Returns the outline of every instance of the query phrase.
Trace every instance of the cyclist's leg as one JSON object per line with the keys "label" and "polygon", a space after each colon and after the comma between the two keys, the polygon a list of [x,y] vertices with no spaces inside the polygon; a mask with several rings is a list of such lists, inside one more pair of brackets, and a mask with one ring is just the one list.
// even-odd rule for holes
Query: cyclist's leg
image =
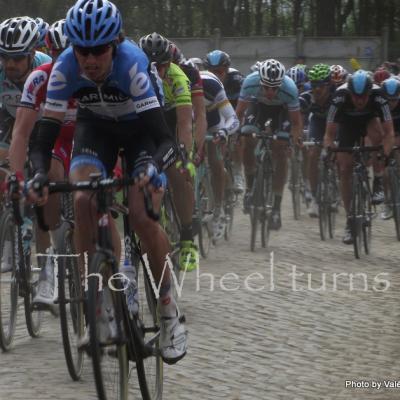
{"label": "cyclist's leg", "polygon": [[[105,176],[111,172],[117,159],[119,149],[115,134],[116,126],[108,121],[81,121],[77,120],[74,140],[74,147],[71,161],[70,174],[71,183],[89,179],[91,173],[102,172]],[[97,232],[96,217],[97,212],[92,193],[85,191],[74,193],[75,235],[75,244],[77,253],[81,255],[80,260],[80,266],[82,267],[84,262],[83,255],[86,251],[90,256],[94,251],[95,236]],[[119,260],[121,248],[120,238],[114,220],[110,216],[110,223],[112,238],[112,242],[117,260]]]}
{"label": "cyclist's leg", "polygon": [[223,157],[223,150],[219,144],[215,144],[211,142],[207,142],[207,150],[208,160],[211,172],[211,183],[214,195],[214,203],[213,234],[214,240],[218,240],[223,237],[225,229],[225,219],[223,213],[223,205],[225,190],[225,171]]}
{"label": "cyclist's leg", "polygon": [[[381,204],[384,200],[383,175],[384,169],[384,165],[382,160],[378,160],[376,153],[372,153],[372,163],[374,175],[372,200],[373,204]],[[382,144],[383,134],[383,130],[379,118],[374,118],[369,121],[367,128],[367,135],[365,141],[367,145],[369,144],[373,146],[380,145]]]}
{"label": "cyclist's leg", "polygon": [[[174,363],[184,356],[186,352],[186,339],[187,333],[183,325],[180,321],[180,317],[176,302],[173,296],[171,284],[172,284],[170,270],[166,262],[171,247],[167,236],[159,224],[148,216],[146,212],[143,193],[135,184],[130,190],[129,208],[130,212],[130,223],[136,233],[139,237],[141,242],[142,251],[147,254],[151,269],[158,287],[160,287],[159,310],[161,318],[161,330],[160,343],[162,355],[165,361],[169,363]],[[134,168],[135,160],[141,151],[145,151],[152,155],[156,147],[146,135],[137,136],[131,139],[125,148],[127,157],[127,165],[128,171],[133,172]],[[153,205],[160,205],[163,193],[161,191],[152,193]]]}
{"label": "cyclist's leg", "polygon": [[[318,208],[316,202],[317,189],[318,181],[318,165],[319,159],[321,152],[321,148],[318,146],[314,146],[309,149],[308,156],[308,171],[307,175],[309,180],[312,197],[312,201],[309,208],[308,212],[310,216],[316,216],[318,213]],[[317,142],[322,142],[323,140],[326,124],[326,119],[318,118],[312,116],[310,120],[309,128],[310,140]]]}

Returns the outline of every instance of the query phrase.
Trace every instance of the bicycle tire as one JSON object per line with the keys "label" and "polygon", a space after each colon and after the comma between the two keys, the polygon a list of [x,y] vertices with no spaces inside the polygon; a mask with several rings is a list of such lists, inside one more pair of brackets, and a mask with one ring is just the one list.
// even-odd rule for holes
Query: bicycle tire
{"label": "bicycle tire", "polygon": [[[83,298],[83,293],[78,263],[78,259],[73,257],[60,257],[58,260],[58,281],[60,320],[61,331],[65,358],[69,374],[74,381],[79,380],[83,371],[84,355],[83,351],[79,351],[77,345],[79,338],[83,336],[85,321],[84,321]],[[58,233],[56,249],[58,254],[63,255],[71,255],[76,254],[73,239],[73,226],[68,222],[64,221],[62,226]]]}
{"label": "bicycle tire", "polygon": [[8,351],[11,347],[13,342],[16,326],[16,321],[18,305],[18,290],[17,267],[17,256],[14,250],[15,248],[15,227],[12,212],[5,210],[0,218],[0,260],[3,260],[5,244],[8,240],[11,254],[11,270],[8,272],[0,272],[0,346],[3,351]]}
{"label": "bicycle tire", "polygon": [[372,201],[370,192],[367,182],[363,188],[363,195],[362,199],[364,214],[362,229],[363,241],[365,254],[370,254],[371,250],[372,223]]}
{"label": "bicycle tire", "polygon": [[201,226],[201,232],[198,237],[199,247],[200,253],[203,258],[207,258],[211,247],[212,239],[212,218],[214,205],[212,189],[208,174],[203,171],[204,175],[200,180],[196,182],[196,206],[198,210],[199,214],[199,218]]}
{"label": "bicycle tire", "polygon": [[338,189],[336,171],[331,167],[329,170],[329,200],[328,207],[329,213],[328,211],[329,218],[328,223],[329,221],[329,236],[332,240],[335,236],[336,220],[336,215],[338,211]]}
{"label": "bicycle tire", "polygon": [[353,175],[352,194],[351,210],[349,216],[350,216],[351,230],[353,238],[353,246],[355,258],[359,259],[361,254],[362,244],[363,239],[362,234],[362,220],[363,216],[362,195],[362,184],[359,180],[358,175]]}
{"label": "bicycle tire", "polygon": [[393,217],[395,226],[396,237],[399,242],[400,240],[400,192],[399,179],[398,168],[397,163],[393,166],[389,166],[388,170],[389,174],[389,179],[391,199],[393,213]]}
{"label": "bicycle tire", "polygon": [[263,198],[264,202],[261,222],[261,244],[263,248],[267,248],[268,246],[270,234],[269,222],[272,209],[273,202],[272,181],[272,168],[271,171],[266,171],[264,176],[263,193],[264,191]]}
{"label": "bicycle tire", "polygon": [[297,160],[296,156],[296,152],[293,152],[290,165],[291,165],[291,191],[292,197],[293,215],[295,220],[299,220],[301,213],[301,193],[300,172],[300,168],[301,168],[300,164]]}
{"label": "bicycle tire", "polygon": [[329,197],[327,191],[327,185],[326,181],[327,177],[326,165],[322,164],[319,169],[320,170],[318,183],[317,194],[317,198],[319,214],[319,227],[320,237],[323,242],[327,239],[328,233],[329,217],[327,203],[330,208],[329,201]]}
{"label": "bicycle tire", "polygon": [[263,201],[263,187],[264,181],[263,172],[262,168],[259,167],[254,181],[252,190],[251,195],[250,217],[251,225],[251,235],[250,248],[253,253],[256,247],[257,233],[261,214],[260,214]]}
{"label": "bicycle tire", "polygon": [[[139,312],[133,326],[135,335],[140,335],[143,342],[139,343],[137,339],[133,341],[134,345],[136,368],[142,400],[161,400],[163,389],[163,361],[161,356],[159,343],[160,333],[160,327],[157,309],[157,302],[147,271],[138,264],[137,273],[137,278],[139,298]],[[147,354],[142,347],[143,343],[150,346],[153,354]],[[130,320],[131,324],[134,321]]]}
{"label": "bicycle tire", "polygon": [[226,226],[224,234],[224,237],[225,241],[229,241],[231,237],[233,228],[234,217],[235,195],[232,189],[225,191],[225,202],[224,209],[226,221]]}
{"label": "bicycle tire", "polygon": [[[24,296],[25,319],[28,332],[32,338],[37,338],[40,334],[43,316],[43,312],[33,307],[33,300],[38,283],[40,270],[38,258],[30,252],[24,256],[24,263],[21,264],[20,271],[22,280],[26,283],[26,289]],[[24,254],[22,242],[22,238],[19,234],[18,246],[20,254]],[[35,230],[33,228],[33,238],[31,242],[31,248],[36,249]],[[35,226],[35,221],[32,222]]]}
{"label": "bicycle tire", "polygon": [[[88,284],[88,311],[90,346],[90,353],[92,361],[95,384],[98,397],[101,400],[127,400],[128,394],[128,366],[127,347],[126,343],[122,340],[111,346],[104,346],[100,344],[97,335],[97,322],[98,296],[103,294],[106,289],[98,290],[98,279],[90,278]],[[101,251],[97,251],[94,255],[90,264],[90,274],[100,274],[103,278],[103,282],[108,282],[104,278],[113,272],[109,257]],[[109,291],[114,305],[115,317],[117,322],[117,326],[121,326],[122,319],[121,310],[121,297],[120,292]],[[112,363],[115,374],[111,379],[106,382],[107,374],[103,371],[107,370],[105,363],[109,360]],[[118,383],[110,389],[108,382]]]}

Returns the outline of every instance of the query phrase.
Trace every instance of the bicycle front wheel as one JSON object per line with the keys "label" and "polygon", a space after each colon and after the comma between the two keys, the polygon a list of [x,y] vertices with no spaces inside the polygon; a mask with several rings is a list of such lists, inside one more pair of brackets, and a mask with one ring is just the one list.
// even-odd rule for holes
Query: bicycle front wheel
{"label": "bicycle front wheel", "polygon": [[13,216],[10,211],[5,211],[0,218],[0,258],[1,262],[0,283],[0,345],[4,352],[9,350],[12,344],[15,332],[18,300],[17,258],[18,256],[15,251],[16,227],[14,223]]}
{"label": "bicycle front wheel", "polygon": [[362,244],[363,239],[362,228],[363,223],[364,213],[362,198],[362,192],[363,188],[358,176],[353,176],[352,193],[352,198],[350,216],[351,229],[353,238],[353,245],[355,258],[359,259],[361,254]]}
{"label": "bicycle front wheel", "polygon": [[[108,256],[101,252],[96,252],[93,257],[90,267],[91,276],[88,283],[88,307],[90,346],[90,353],[92,360],[95,382],[98,398],[101,400],[126,400],[128,396],[128,368],[127,347],[123,337],[122,328],[122,313],[121,296],[120,292],[110,290],[107,285],[108,279],[112,273],[112,263]],[[101,312],[105,309],[113,309],[117,336],[113,341],[109,341],[105,343],[103,339],[102,328],[109,325],[102,320]],[[103,279],[99,279],[100,275]]]}
{"label": "bicycle front wheel", "polygon": [[389,176],[390,192],[394,223],[395,223],[396,237],[400,242],[400,193],[399,176],[397,164],[395,166],[391,166],[388,168]]}
{"label": "bicycle front wheel", "polygon": [[63,344],[65,357],[69,373],[73,380],[79,380],[82,373],[83,367],[84,353],[78,350],[78,341],[83,336],[84,328],[83,295],[82,290],[82,286],[77,258],[72,256],[76,254],[73,239],[73,228],[68,222],[64,222],[62,228],[59,232],[57,248],[57,253],[66,256],[58,258],[58,280],[60,321]]}
{"label": "bicycle front wheel", "polygon": [[329,211],[328,207],[330,207],[329,201],[329,197],[327,191],[326,173],[325,166],[321,166],[320,169],[319,179],[317,192],[317,196],[319,216],[319,225],[320,237],[322,241],[325,241],[328,235],[329,221]]}

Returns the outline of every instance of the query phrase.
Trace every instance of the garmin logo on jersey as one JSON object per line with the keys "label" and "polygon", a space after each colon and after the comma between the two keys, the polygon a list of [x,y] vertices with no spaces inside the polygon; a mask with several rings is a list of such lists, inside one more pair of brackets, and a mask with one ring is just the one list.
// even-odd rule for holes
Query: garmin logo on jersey
{"label": "garmin logo on jersey", "polygon": [[67,85],[67,81],[65,76],[61,71],[57,70],[57,69],[60,64],[60,62],[56,62],[53,67],[52,71],[48,85],[48,91],[56,90],[60,90],[64,89]]}
{"label": "garmin logo on jersey", "polygon": [[128,98],[124,95],[121,93],[102,93],[101,96],[96,92],[92,93],[90,93],[86,95],[82,95],[79,99],[81,103],[87,104],[94,103],[98,103],[102,101],[104,101],[108,103],[118,103],[125,102]]}
{"label": "garmin logo on jersey", "polygon": [[159,107],[159,103],[157,98],[155,96],[138,102],[135,102],[135,107],[137,112],[141,112],[146,110],[154,108]]}
{"label": "garmin logo on jersey", "polygon": [[139,67],[137,62],[129,71],[129,75],[131,79],[130,90],[131,94],[135,97],[138,97],[144,94],[149,90],[150,86],[150,81],[147,74],[143,72],[138,72]]}

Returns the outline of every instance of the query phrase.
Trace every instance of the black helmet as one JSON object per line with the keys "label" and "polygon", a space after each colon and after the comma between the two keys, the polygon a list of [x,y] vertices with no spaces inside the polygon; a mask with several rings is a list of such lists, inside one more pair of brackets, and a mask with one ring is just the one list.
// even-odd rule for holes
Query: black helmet
{"label": "black helmet", "polygon": [[165,38],[161,35],[155,32],[153,33],[142,37],[139,41],[139,46],[146,54],[151,62],[155,62],[161,64],[169,62],[172,60],[172,55],[170,49],[171,43]]}

